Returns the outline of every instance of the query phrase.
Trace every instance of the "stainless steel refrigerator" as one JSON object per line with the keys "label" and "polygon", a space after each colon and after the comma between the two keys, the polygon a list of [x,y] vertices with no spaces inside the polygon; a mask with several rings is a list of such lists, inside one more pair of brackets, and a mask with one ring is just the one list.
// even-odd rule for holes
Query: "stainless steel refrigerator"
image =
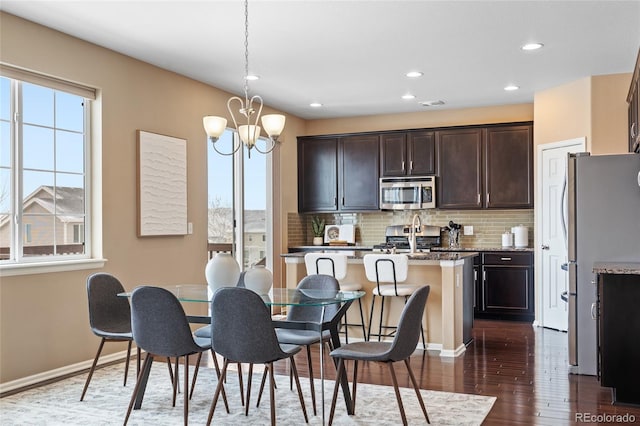
{"label": "stainless steel refrigerator", "polygon": [[567,170],[567,200],[566,221],[569,282],[568,292],[569,324],[568,331],[570,372],[574,374],[596,375],[598,371],[596,275],[591,272],[595,261],[640,261],[640,154],[590,155],[586,153],[569,154]]}

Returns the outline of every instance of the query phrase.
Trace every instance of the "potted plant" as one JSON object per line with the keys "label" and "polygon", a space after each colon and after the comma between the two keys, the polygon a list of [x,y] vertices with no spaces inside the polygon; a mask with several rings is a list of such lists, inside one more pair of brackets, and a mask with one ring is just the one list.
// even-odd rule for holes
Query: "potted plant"
{"label": "potted plant", "polygon": [[313,241],[313,245],[322,245],[324,241],[324,236],[325,220],[318,217],[319,216],[314,216],[311,221],[312,227],[312,231],[314,236]]}

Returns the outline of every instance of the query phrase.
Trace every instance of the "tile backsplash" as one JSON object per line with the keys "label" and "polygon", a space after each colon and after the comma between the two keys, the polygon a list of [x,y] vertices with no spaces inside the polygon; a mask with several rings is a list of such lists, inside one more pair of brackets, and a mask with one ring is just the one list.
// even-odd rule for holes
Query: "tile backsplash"
{"label": "tile backsplash", "polygon": [[[460,237],[460,247],[487,248],[501,247],[502,242],[501,235],[515,226],[522,225],[528,227],[529,248],[533,245],[534,231],[534,209],[492,210],[444,210],[435,209],[431,210],[386,212],[319,214],[329,224],[354,224],[356,231],[355,237],[357,246],[371,246],[385,242],[385,230],[388,225],[410,224],[415,212],[420,215],[423,224],[442,226],[447,226],[451,220],[464,226],[469,225],[473,226],[473,235],[464,235],[461,228]],[[288,247],[310,245],[312,240],[311,223],[312,214],[288,213]],[[448,232],[442,232],[442,246],[448,246]]]}

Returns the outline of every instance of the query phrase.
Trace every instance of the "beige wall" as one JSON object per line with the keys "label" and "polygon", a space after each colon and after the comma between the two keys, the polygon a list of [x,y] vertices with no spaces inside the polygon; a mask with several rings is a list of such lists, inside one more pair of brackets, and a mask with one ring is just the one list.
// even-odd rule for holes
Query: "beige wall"
{"label": "beige wall", "polygon": [[[102,165],[102,184],[95,191],[103,228],[103,254],[107,261],[103,271],[115,274],[130,289],[142,283],[170,284],[183,283],[204,283],[204,270],[207,259],[207,190],[206,137],[202,128],[202,116],[212,114],[226,115],[226,102],[229,94],[206,85],[7,14],[0,15],[0,58],[2,62],[99,88],[95,111],[102,119],[101,129],[95,129],[94,163]],[[85,283],[87,275],[98,270],[2,277],[0,289],[0,383],[93,359],[99,341],[89,330]],[[136,129],[187,139],[188,220],[193,223],[194,233],[188,236],[137,238],[136,226]],[[289,180],[295,161],[295,135],[302,133],[302,120],[289,116],[283,138],[286,142],[275,155],[282,155],[283,173],[276,173],[276,179]],[[280,199],[276,197],[275,230],[277,244],[282,240],[280,233]],[[105,346],[106,354],[122,350],[124,346],[114,344]],[[275,252],[282,252],[282,247],[276,245]],[[273,276],[280,273],[279,263]]]}

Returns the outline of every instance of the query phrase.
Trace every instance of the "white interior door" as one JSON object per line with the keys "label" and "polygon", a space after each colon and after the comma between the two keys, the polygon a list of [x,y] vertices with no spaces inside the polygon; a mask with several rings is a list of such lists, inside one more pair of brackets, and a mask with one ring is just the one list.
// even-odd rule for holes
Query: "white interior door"
{"label": "white interior door", "polygon": [[568,153],[584,151],[584,138],[573,140],[544,145],[539,156],[541,167],[539,176],[542,191],[541,195],[539,237],[540,245],[538,251],[541,262],[540,275],[540,280],[542,292],[542,311],[541,326],[566,331],[568,326],[568,304],[561,299],[562,292],[567,291],[568,281],[568,273],[560,267],[567,261],[566,219],[566,170]]}

